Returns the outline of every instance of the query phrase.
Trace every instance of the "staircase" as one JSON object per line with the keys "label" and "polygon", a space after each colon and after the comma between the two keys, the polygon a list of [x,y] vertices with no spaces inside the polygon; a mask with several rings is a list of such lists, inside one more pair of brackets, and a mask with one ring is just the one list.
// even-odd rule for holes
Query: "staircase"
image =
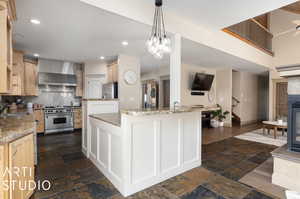
{"label": "staircase", "polygon": [[232,98],[232,125],[235,126],[241,126],[241,118],[234,112],[234,108],[236,108],[240,103],[240,102],[237,98],[233,97]]}

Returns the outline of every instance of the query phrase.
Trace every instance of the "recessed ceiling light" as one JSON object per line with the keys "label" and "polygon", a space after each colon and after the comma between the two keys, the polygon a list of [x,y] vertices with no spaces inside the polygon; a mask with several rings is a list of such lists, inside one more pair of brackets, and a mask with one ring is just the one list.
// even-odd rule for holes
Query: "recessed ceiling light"
{"label": "recessed ceiling light", "polygon": [[41,22],[39,20],[35,19],[31,19],[30,21],[32,24],[39,25]]}
{"label": "recessed ceiling light", "polygon": [[39,54],[36,53],[32,55],[35,57],[39,57]]}
{"label": "recessed ceiling light", "polygon": [[106,58],[103,56],[101,56],[100,59],[103,60]]}
{"label": "recessed ceiling light", "polygon": [[122,44],[124,46],[128,46],[129,43],[127,41],[123,41]]}

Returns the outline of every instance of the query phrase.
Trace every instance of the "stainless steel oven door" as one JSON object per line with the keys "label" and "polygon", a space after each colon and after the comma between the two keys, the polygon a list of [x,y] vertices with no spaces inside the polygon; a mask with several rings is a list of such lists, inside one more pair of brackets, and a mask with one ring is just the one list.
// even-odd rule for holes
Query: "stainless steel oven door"
{"label": "stainless steel oven door", "polygon": [[65,131],[69,131],[73,130],[73,118],[72,114],[47,114],[45,118],[45,133],[51,133]]}

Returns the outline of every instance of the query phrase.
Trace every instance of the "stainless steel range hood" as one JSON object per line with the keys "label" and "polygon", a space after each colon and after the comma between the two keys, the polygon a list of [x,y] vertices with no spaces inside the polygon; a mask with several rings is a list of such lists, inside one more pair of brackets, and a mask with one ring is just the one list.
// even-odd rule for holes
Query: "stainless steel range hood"
{"label": "stainless steel range hood", "polygon": [[50,73],[46,73],[40,72],[39,75],[39,85],[48,85],[65,86],[76,86],[77,84],[77,80],[76,75],[68,74]]}
{"label": "stainless steel range hood", "polygon": [[45,85],[66,86],[75,86],[77,85],[76,72],[75,72],[78,67],[80,67],[80,64],[70,62],[54,60],[44,59],[39,59],[39,85]]}

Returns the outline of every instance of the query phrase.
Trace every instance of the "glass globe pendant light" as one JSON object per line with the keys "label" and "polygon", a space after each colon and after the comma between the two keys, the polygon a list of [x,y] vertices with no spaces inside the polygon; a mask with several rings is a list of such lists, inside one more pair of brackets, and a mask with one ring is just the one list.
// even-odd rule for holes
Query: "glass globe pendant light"
{"label": "glass globe pendant light", "polygon": [[164,55],[164,54],[172,52],[171,51],[171,42],[169,38],[167,37],[165,29],[164,19],[162,7],[162,0],[155,0],[155,11],[152,29],[151,35],[149,39],[147,40],[146,45],[148,50],[154,57],[158,59],[162,59]]}

